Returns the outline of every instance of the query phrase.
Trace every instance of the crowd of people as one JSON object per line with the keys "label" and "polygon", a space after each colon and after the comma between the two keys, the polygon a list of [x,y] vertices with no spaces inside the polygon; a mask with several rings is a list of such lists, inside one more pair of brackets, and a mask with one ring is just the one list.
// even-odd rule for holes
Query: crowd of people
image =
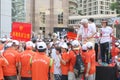
{"label": "crowd of people", "polygon": [[[59,39],[58,40],[57,35],[49,42],[45,42],[44,40],[40,39],[36,39],[29,41],[26,42],[14,40],[7,38],[1,38],[0,43],[0,80],[95,80],[96,68],[96,64],[106,63],[107,64],[114,63],[118,64],[119,69],[120,55],[119,56],[120,51],[120,42],[118,41],[112,43],[113,29],[112,27],[108,26],[108,23],[106,19],[102,20],[100,29],[99,31],[95,24],[93,18],[88,19],[90,20],[84,19],[82,19],[79,24],[79,28],[78,30],[76,39],[72,39],[64,38]],[[78,56],[78,55],[82,57],[81,58],[84,64],[84,70],[82,73],[76,70],[75,67]]]}

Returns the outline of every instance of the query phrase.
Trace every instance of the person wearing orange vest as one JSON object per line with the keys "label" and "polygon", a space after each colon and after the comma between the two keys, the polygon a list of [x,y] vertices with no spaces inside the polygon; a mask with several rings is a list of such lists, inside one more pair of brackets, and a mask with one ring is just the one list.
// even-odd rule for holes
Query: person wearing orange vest
{"label": "person wearing orange vest", "polygon": [[27,41],[29,42],[26,42],[26,50],[25,51],[21,53],[20,57],[19,66],[19,73],[21,77],[21,80],[32,80],[31,67],[30,62],[30,58],[36,53],[32,51],[33,47],[33,43],[31,41]]}
{"label": "person wearing orange vest", "polygon": [[0,80],[4,80],[3,71],[2,67],[5,66],[7,66],[9,64],[7,60],[5,58],[1,52],[0,55]]}
{"label": "person wearing orange vest", "polygon": [[77,78],[77,79],[76,78],[74,73],[75,71],[74,72],[74,68],[76,61],[76,55],[80,54],[81,56],[80,44],[78,40],[74,40],[70,43],[72,44],[72,48],[69,53],[70,60],[69,71],[68,76],[68,80],[79,80],[82,79],[80,78],[81,76],[80,74]]}
{"label": "person wearing orange vest", "polygon": [[68,80],[68,76],[69,66],[69,53],[67,51],[68,47],[66,43],[64,41],[61,45],[61,50],[62,52],[60,56],[59,54],[59,58],[61,62],[61,65],[62,77],[61,79],[64,80]]}
{"label": "person wearing orange vest", "polygon": [[89,42],[86,43],[86,44],[88,51],[88,52],[90,59],[90,68],[88,74],[87,72],[88,76],[88,80],[95,80],[96,66],[96,62],[95,57],[96,59],[95,55],[95,51],[93,47],[93,43]]}
{"label": "person wearing orange vest", "polygon": [[11,41],[10,43],[7,43],[6,47],[7,45],[7,49],[3,52],[3,56],[7,59],[8,63],[9,63],[8,66],[4,66],[3,68],[4,78],[6,80],[17,80],[17,68],[15,67],[18,67],[18,53],[15,49],[15,45],[17,45],[15,42],[14,45]]}
{"label": "person wearing orange vest", "polygon": [[50,71],[50,80],[54,80],[53,74],[54,70],[54,66],[53,61],[51,58],[46,55],[46,52],[47,46],[45,42],[41,41],[42,42],[37,42],[36,46],[37,52],[35,55],[34,54],[30,61],[32,68],[32,80],[48,80],[49,75],[48,74]]}

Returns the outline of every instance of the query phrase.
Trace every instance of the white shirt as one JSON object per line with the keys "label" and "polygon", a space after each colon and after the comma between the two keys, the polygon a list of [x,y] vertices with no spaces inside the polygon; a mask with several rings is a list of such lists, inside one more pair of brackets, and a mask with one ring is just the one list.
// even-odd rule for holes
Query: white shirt
{"label": "white shirt", "polygon": [[88,28],[84,28],[82,24],[78,32],[78,35],[79,33],[82,37],[82,41],[88,37],[90,37],[92,35],[96,32],[96,28],[97,27],[93,26],[93,24],[88,24]]}
{"label": "white shirt", "polygon": [[54,62],[54,74],[61,74],[60,61],[59,56],[56,54],[56,50],[54,48],[52,51],[51,57],[53,58]]}
{"label": "white shirt", "polygon": [[89,25],[92,29],[95,34],[96,31],[96,27],[95,23],[90,23]]}
{"label": "white shirt", "polygon": [[101,28],[101,33],[102,35],[100,39],[100,43],[111,42],[111,39],[110,34],[112,34],[113,30],[111,27],[108,26],[106,27]]}
{"label": "white shirt", "polygon": [[100,38],[100,34],[101,33],[97,32],[94,37],[95,37],[95,43],[99,43]]}

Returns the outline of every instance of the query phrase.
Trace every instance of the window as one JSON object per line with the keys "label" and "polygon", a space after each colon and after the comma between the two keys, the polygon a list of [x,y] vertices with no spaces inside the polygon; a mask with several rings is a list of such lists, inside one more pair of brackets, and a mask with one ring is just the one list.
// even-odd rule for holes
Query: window
{"label": "window", "polygon": [[110,12],[113,14],[114,14],[114,12]]}
{"label": "window", "polygon": [[108,11],[106,11],[105,14],[110,14],[110,12]]}
{"label": "window", "polygon": [[87,9],[90,11],[91,11],[91,8]]}
{"label": "window", "polygon": [[94,2],[94,5],[97,5],[97,2]]}
{"label": "window", "polygon": [[104,5],[103,1],[100,1],[100,4],[103,5]]}
{"label": "window", "polygon": [[84,12],[86,12],[86,9],[84,9]]}
{"label": "window", "polygon": [[89,12],[89,15],[91,15],[91,12]]}
{"label": "window", "polygon": [[58,15],[58,24],[63,24],[63,13],[62,13]]}
{"label": "window", "polygon": [[89,3],[89,6],[91,6],[91,3]]}
{"label": "window", "polygon": [[104,7],[102,6],[100,6],[100,9],[104,9]]}
{"label": "window", "polygon": [[97,11],[94,11],[94,14],[97,14]]}
{"label": "window", "polygon": [[84,5],[84,8],[86,8],[86,5]]}
{"label": "window", "polygon": [[45,35],[45,27],[40,27],[39,29],[41,30],[43,35]]}
{"label": "window", "polygon": [[114,2],[114,0],[111,1]]}
{"label": "window", "polygon": [[40,12],[41,20],[41,22],[45,24],[46,19],[45,16],[45,12]]}
{"label": "window", "polygon": [[87,1],[90,2],[91,2],[91,0]]}
{"label": "window", "polygon": [[104,12],[102,11],[99,12],[102,14],[104,14]]}

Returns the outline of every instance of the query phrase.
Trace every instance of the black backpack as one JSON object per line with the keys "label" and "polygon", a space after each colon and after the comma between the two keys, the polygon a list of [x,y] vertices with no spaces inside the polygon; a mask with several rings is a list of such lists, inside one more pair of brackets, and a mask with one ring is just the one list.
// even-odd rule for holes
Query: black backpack
{"label": "black backpack", "polygon": [[78,55],[74,50],[73,52],[75,53],[76,57],[76,61],[74,67],[75,76],[78,77],[79,77],[80,74],[84,73],[85,66],[84,65],[82,58],[80,54],[80,50]]}

